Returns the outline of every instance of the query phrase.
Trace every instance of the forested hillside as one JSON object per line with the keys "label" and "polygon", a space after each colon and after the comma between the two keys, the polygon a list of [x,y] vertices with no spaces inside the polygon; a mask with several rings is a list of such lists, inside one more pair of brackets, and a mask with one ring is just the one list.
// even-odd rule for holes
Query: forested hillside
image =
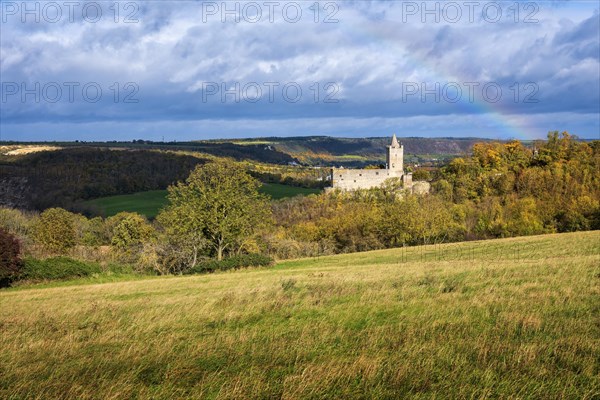
{"label": "forested hillside", "polygon": [[78,200],[165,188],[176,181],[185,179],[196,165],[206,162],[198,157],[176,155],[164,152],[133,150],[116,151],[89,147],[81,147],[29,154],[10,161],[0,162],[0,182],[21,182],[16,189],[20,191],[18,207],[40,209],[58,206],[71,208]]}
{"label": "forested hillside", "polygon": [[4,142],[4,148],[35,145],[42,146],[50,145],[65,148],[80,148],[84,147],[114,149],[149,150],[160,150],[176,152],[183,152],[199,154],[205,154],[220,157],[227,157],[238,161],[247,160],[266,163],[284,165],[290,163],[297,162],[298,160],[286,153],[278,151],[272,147],[264,144],[241,143],[236,143],[232,140],[226,141],[216,141],[212,140],[179,142],[175,141],[167,142],[158,142],[146,140],[132,140],[134,141],[122,142],[113,141],[105,142],[82,142],[78,141],[74,142],[28,142],[24,143],[14,142]]}

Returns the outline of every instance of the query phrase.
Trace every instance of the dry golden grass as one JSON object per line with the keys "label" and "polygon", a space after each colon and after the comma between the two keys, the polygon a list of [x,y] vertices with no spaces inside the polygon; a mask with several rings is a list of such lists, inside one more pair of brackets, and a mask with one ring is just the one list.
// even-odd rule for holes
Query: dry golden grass
{"label": "dry golden grass", "polygon": [[0,291],[0,399],[239,398],[336,398],[598,398],[600,394],[600,231],[380,251],[286,262],[273,269],[251,270],[192,277],[172,277],[91,285],[22,288]]}
{"label": "dry golden grass", "polygon": [[0,146],[0,154],[12,156],[17,156],[35,153],[37,152],[50,151],[60,150],[62,148],[55,146],[33,145],[13,145],[9,146]]}

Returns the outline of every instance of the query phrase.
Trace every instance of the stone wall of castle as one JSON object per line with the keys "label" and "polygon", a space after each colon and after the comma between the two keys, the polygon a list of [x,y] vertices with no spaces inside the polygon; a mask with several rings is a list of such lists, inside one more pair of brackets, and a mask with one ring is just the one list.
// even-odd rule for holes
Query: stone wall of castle
{"label": "stone wall of castle", "polygon": [[332,171],[332,183],[334,188],[338,188],[342,190],[351,190],[372,188],[381,186],[384,182],[386,180],[390,178],[402,178],[402,174],[392,170],[386,169],[352,169],[334,168]]}

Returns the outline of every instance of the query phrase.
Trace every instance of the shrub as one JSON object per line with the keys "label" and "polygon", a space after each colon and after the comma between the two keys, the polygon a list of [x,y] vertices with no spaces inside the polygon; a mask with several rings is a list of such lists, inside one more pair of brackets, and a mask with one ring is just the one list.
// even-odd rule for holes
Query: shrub
{"label": "shrub", "polygon": [[432,179],[431,175],[429,171],[424,169],[418,169],[413,172],[413,181],[429,181]]}
{"label": "shrub", "polygon": [[89,276],[98,273],[102,271],[100,265],[95,263],[90,263],[78,261],[67,257],[55,257],[42,260],[30,258],[26,258],[21,276],[21,279],[38,281],[39,280],[54,280],[83,277]]}
{"label": "shrub", "polygon": [[136,262],[145,244],[151,242],[155,234],[154,228],[148,222],[146,218],[136,213],[122,212],[106,220],[111,232],[111,246],[116,250],[120,260],[128,262]]}
{"label": "shrub", "polygon": [[223,271],[233,269],[238,269],[248,267],[257,267],[262,266],[264,267],[273,265],[273,259],[264,255],[254,253],[252,254],[248,254],[235,256],[218,261],[219,260],[211,260],[200,262],[193,268],[187,271],[186,274],[207,273],[211,273],[217,271]]}
{"label": "shrub", "polygon": [[30,228],[32,216],[19,210],[5,207],[0,207],[0,228],[1,228],[20,239],[26,238]]}
{"label": "shrub", "polygon": [[52,208],[45,210],[34,224],[33,229],[33,235],[36,242],[42,245],[44,249],[54,254],[65,254],[71,248],[75,246],[76,242],[75,219],[75,215],[61,208]]}
{"label": "shrub", "polygon": [[110,240],[105,222],[101,217],[95,217],[88,220],[83,215],[78,220],[78,234],[80,237],[79,241],[84,245],[89,246],[101,246],[110,244]]}
{"label": "shrub", "polygon": [[18,275],[20,274],[23,263],[20,256],[20,244],[15,236],[0,228],[0,287],[8,286],[13,280],[17,279]]}

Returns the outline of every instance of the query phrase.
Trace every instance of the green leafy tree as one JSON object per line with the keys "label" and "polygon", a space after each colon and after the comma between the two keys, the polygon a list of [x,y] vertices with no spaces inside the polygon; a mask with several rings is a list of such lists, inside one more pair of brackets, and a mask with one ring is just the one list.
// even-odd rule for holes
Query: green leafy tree
{"label": "green leafy tree", "polygon": [[43,246],[44,249],[52,253],[59,254],[65,254],[68,250],[76,245],[75,215],[61,208],[50,208],[41,213],[39,217],[33,224],[33,235],[35,242]]}
{"label": "green leafy tree", "polygon": [[249,242],[260,227],[269,222],[271,214],[268,198],[258,192],[260,183],[239,166],[220,162],[213,162],[196,168],[185,182],[170,187],[168,198],[171,204],[158,216],[158,220],[170,235],[176,235],[187,239],[188,243],[197,243],[200,247],[205,239],[210,252],[220,261],[226,252],[238,252]]}

